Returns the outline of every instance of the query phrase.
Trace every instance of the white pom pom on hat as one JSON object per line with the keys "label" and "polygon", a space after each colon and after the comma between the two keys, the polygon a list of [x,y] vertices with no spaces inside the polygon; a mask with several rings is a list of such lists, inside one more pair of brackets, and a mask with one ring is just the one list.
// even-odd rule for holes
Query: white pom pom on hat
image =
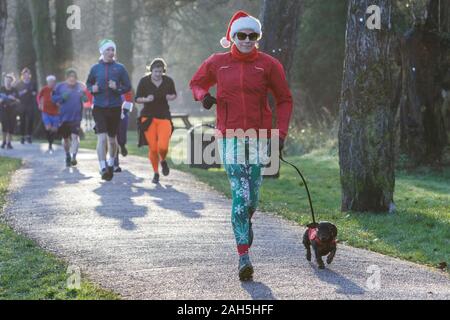
{"label": "white pom pom on hat", "polygon": [[224,48],[229,48],[231,46],[231,42],[225,37],[223,37],[220,41],[221,46]]}
{"label": "white pom pom on hat", "polygon": [[262,34],[261,29],[262,29],[260,21],[256,18],[250,15],[244,11],[238,11],[232,17],[228,26],[226,37],[223,37],[220,41],[221,46],[224,48],[229,48],[231,45],[231,40],[237,32],[245,29],[249,29],[261,35]]}

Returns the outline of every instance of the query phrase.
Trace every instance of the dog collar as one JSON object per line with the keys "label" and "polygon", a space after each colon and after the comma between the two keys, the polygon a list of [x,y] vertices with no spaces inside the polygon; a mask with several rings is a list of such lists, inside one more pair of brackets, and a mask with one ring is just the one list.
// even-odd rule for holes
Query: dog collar
{"label": "dog collar", "polygon": [[[321,242],[317,235],[318,229],[319,228],[308,228],[308,236],[310,241],[316,241],[319,245]],[[333,239],[331,243],[336,244],[336,239]]]}

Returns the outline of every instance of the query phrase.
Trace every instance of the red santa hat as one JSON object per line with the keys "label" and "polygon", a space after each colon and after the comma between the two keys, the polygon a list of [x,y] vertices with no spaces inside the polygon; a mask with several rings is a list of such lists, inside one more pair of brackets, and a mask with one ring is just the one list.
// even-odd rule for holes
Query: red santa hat
{"label": "red santa hat", "polygon": [[237,11],[233,16],[228,26],[228,31],[227,29],[226,37],[221,38],[220,44],[225,48],[229,48],[231,45],[231,40],[235,35],[236,33],[246,29],[252,30],[260,35],[262,34],[261,29],[262,29],[260,21],[256,18],[250,15],[244,11]]}

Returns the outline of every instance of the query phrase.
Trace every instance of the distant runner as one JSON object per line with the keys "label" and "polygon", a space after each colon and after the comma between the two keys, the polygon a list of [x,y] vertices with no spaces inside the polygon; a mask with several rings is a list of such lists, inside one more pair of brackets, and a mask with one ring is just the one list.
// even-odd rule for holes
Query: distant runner
{"label": "distant runner", "polygon": [[17,110],[20,103],[18,91],[13,87],[13,85],[15,78],[13,74],[8,74],[4,76],[4,85],[0,89],[0,116],[1,120],[3,137],[3,141],[1,147],[3,149],[13,149],[12,142],[12,136],[14,133],[17,119],[16,121]]}
{"label": "distant runner", "polygon": [[66,81],[57,85],[52,95],[53,102],[59,105],[60,109],[60,123],[59,132],[64,140],[64,149],[66,153],[66,166],[68,167],[77,165],[77,156],[79,145],[79,138],[82,115],[83,102],[87,102],[87,98],[84,85],[78,81],[77,72],[73,69],[66,70]]}
{"label": "distant runner", "polygon": [[52,93],[56,85],[56,77],[50,74],[46,79],[47,85],[41,89],[37,97],[38,105],[39,110],[42,112],[42,121],[44,125],[47,132],[47,138],[49,145],[49,152],[53,152],[53,144],[57,132],[59,127],[59,106],[52,101]]}

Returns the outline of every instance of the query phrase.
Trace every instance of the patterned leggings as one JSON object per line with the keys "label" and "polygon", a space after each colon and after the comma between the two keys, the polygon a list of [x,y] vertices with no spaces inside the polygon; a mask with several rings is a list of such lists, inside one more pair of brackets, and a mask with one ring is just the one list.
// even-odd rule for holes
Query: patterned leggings
{"label": "patterned leggings", "polygon": [[262,166],[256,158],[251,161],[247,157],[243,156],[241,161],[237,161],[239,155],[243,155],[244,149],[248,153],[252,154],[252,147],[248,138],[225,138],[218,140],[219,148],[221,152],[222,160],[230,182],[232,194],[232,225],[237,245],[238,254],[242,255],[248,252],[249,246],[249,225],[251,216],[255,211],[257,207],[259,199],[259,192],[262,182]]}

